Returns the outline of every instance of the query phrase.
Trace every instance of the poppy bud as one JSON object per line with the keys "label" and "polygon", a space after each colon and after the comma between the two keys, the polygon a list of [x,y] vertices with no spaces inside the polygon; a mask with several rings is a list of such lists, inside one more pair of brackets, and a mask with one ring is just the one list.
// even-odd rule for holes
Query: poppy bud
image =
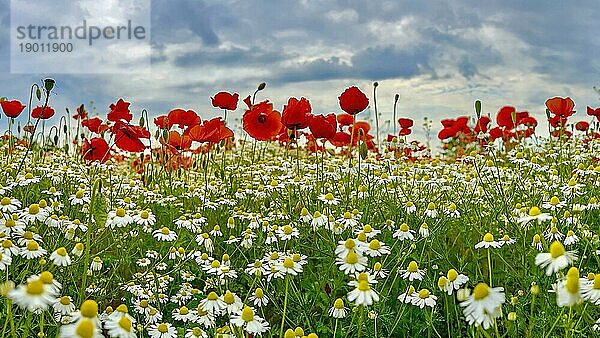
{"label": "poppy bud", "polygon": [[481,114],[481,102],[480,100],[476,100],[475,103],[475,109],[477,117],[479,118]]}
{"label": "poppy bud", "polygon": [[267,83],[263,82],[259,84],[257,90],[258,88],[258,92],[259,91],[263,90],[266,86],[266,84]]}
{"label": "poppy bud", "polygon": [[378,82],[374,82],[373,85],[374,87],[378,87]]}
{"label": "poppy bud", "polygon": [[53,88],[55,84],[55,80],[50,78],[46,78],[44,81],[44,85],[46,92],[50,92]]}
{"label": "poppy bud", "polygon": [[394,102],[396,103],[399,99],[399,94],[395,94],[395,97]]}

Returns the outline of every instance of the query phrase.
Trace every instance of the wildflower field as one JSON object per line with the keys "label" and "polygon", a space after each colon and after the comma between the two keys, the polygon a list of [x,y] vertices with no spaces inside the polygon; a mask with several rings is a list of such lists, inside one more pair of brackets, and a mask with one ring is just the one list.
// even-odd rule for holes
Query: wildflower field
{"label": "wildflower field", "polygon": [[[83,106],[63,112],[52,105],[54,80],[48,79],[31,88],[31,98],[4,98],[1,102],[6,129],[1,140],[0,207],[0,337],[287,337],[515,337],[594,336],[600,328],[599,224],[600,218],[599,108],[576,106],[570,98],[556,97],[545,101],[548,128],[539,127],[536,118],[513,107],[485,107],[477,100],[472,113],[416,126],[412,120],[395,115],[398,98],[377,98],[377,84],[372,88],[340,88],[339,113],[324,115],[313,112],[308,98],[291,98],[280,110],[268,101],[264,83],[244,99],[225,91],[213,95],[212,104],[220,117],[210,119],[188,109],[174,109],[164,114],[131,110],[126,99],[118,99],[95,116]],[[377,104],[394,105],[394,127],[389,135],[379,128]],[[424,127],[426,139],[413,141],[412,130]],[[360,118],[368,108],[375,111],[375,122]]]}

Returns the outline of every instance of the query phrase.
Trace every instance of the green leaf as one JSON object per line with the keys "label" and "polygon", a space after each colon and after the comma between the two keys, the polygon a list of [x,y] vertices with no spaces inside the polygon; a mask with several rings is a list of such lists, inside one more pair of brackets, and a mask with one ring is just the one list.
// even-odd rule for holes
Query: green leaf
{"label": "green leaf", "polygon": [[359,154],[363,160],[366,159],[368,152],[368,150],[366,144],[363,142],[362,141],[359,147]]}

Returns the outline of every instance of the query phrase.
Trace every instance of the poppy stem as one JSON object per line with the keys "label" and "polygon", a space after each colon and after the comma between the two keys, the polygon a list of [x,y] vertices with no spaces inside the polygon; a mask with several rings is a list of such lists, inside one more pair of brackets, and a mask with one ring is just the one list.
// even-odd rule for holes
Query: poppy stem
{"label": "poppy stem", "polygon": [[373,85],[373,89],[374,107],[375,112],[376,132],[376,138],[377,146],[378,146],[380,142],[379,135],[379,129],[378,114],[377,105],[376,94],[376,90],[378,86],[378,84],[376,81]]}

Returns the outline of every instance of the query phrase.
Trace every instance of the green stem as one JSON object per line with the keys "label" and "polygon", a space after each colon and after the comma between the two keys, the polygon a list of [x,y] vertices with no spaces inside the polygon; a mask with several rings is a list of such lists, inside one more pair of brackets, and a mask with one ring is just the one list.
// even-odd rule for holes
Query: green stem
{"label": "green stem", "polygon": [[289,283],[289,275],[285,275],[285,289],[284,304],[280,332],[279,338],[283,337],[285,321],[287,306],[288,297]]}

